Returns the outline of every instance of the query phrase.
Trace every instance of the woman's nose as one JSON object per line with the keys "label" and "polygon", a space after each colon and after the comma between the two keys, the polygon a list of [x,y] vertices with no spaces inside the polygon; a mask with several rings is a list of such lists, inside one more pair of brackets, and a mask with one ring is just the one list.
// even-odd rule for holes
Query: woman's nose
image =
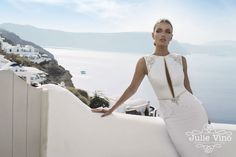
{"label": "woman's nose", "polygon": [[165,33],[161,33],[161,37],[165,37]]}

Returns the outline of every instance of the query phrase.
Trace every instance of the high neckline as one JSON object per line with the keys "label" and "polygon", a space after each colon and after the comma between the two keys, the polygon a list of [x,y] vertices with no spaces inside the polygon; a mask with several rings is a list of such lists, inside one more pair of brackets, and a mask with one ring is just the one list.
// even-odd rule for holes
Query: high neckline
{"label": "high neckline", "polygon": [[162,57],[167,57],[172,53],[170,53],[166,55],[158,55],[152,54],[153,56]]}

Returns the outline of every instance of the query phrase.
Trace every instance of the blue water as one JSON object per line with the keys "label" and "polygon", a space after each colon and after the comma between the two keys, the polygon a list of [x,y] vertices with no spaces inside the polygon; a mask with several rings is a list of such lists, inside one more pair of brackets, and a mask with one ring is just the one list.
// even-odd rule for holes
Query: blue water
{"label": "blue water", "polygon": [[[133,54],[125,53],[103,52],[83,50],[45,48],[49,51],[54,54],[59,63],[60,64],[70,71],[73,76],[72,81],[77,88],[85,89],[91,94],[98,90],[110,97],[117,98],[122,94],[129,84],[132,78],[137,60],[144,55],[149,55],[147,54]],[[236,56],[221,56],[202,54],[192,54],[190,55],[185,55],[188,63],[188,70],[191,87],[195,96],[197,96],[202,102],[207,111],[209,118],[212,122],[236,124]],[[158,102],[147,78],[145,78],[139,88],[136,94],[129,99],[138,99],[140,98],[151,101],[151,105],[158,107]],[[86,71],[86,74],[81,74],[81,71]]]}
{"label": "blue water", "polygon": [[236,125],[236,56],[225,56],[203,55],[190,55],[186,57],[188,58],[189,69],[191,84],[194,93],[203,103],[208,113],[209,118],[214,122],[232,123]]}

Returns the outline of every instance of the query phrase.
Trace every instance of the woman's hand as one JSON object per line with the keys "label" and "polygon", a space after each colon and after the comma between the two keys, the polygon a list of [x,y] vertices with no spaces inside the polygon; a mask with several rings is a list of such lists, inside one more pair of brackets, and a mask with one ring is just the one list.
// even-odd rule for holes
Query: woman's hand
{"label": "woman's hand", "polygon": [[100,113],[104,113],[100,116],[103,117],[110,115],[112,112],[110,109],[99,108],[101,109],[92,109],[92,112]]}

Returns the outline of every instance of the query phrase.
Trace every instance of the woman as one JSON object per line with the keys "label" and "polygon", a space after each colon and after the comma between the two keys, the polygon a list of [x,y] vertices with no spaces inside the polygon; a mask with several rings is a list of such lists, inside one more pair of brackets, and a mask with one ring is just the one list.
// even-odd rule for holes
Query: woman
{"label": "woman", "polygon": [[195,130],[202,130],[203,126],[208,123],[208,118],[206,112],[200,102],[192,93],[188,77],[187,70],[187,62],[185,57],[178,54],[173,53],[169,53],[168,48],[169,43],[172,39],[173,35],[173,29],[172,25],[170,21],[166,19],[162,19],[156,23],[153,30],[152,36],[154,40],[155,49],[154,53],[148,56],[143,57],[138,60],[132,82],[120,98],[111,109],[93,109],[92,112],[98,112],[103,113],[102,117],[109,115],[136,92],[145,75],[147,76],[156,94],[159,101],[161,111],[169,134],[178,152],[181,157],[206,157],[207,155],[204,150],[196,147],[193,143],[188,140],[186,133]]}

